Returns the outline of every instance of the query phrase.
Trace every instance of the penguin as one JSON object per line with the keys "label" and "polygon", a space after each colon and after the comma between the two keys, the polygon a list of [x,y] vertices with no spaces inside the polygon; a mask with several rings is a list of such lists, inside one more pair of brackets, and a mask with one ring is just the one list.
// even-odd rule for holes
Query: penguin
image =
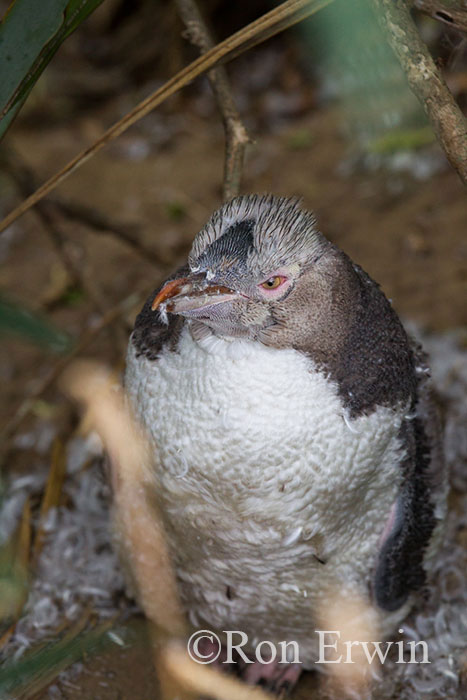
{"label": "penguin", "polygon": [[[393,634],[423,590],[441,538],[446,508],[447,486],[437,414],[431,396],[429,367],[423,350],[411,340],[378,284],[318,230],[315,217],[295,199],[265,195],[238,196],[215,212],[195,238],[186,264],[150,295],[136,321],[129,343],[125,379],[127,397],[151,444],[148,467],[154,476],[154,490],[161,509],[184,608],[194,629],[241,631],[246,636],[250,655],[261,641],[295,640],[299,646],[301,668],[313,668],[317,658],[315,631],[331,589],[358,596],[373,611],[383,638]],[[284,672],[269,667],[267,682],[274,691],[283,688]]]}

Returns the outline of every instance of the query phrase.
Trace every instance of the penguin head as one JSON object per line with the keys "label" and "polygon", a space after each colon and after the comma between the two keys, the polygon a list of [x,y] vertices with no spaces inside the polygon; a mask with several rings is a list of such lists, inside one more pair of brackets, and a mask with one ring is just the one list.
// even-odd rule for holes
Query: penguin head
{"label": "penguin head", "polygon": [[336,256],[337,249],[317,230],[315,216],[301,208],[297,200],[269,195],[250,195],[237,197],[217,211],[195,238],[188,259],[188,274],[167,282],[153,300],[152,309],[163,313],[176,314],[203,325],[216,335],[222,337],[238,337],[259,340],[266,344],[279,347],[294,345],[294,338],[310,331],[310,323],[324,317],[327,308],[338,292],[340,271]]}

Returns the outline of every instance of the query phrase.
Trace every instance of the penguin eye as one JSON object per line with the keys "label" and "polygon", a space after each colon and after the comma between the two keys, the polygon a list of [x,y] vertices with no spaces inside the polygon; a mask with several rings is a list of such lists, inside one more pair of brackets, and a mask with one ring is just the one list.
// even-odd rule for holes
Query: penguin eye
{"label": "penguin eye", "polygon": [[286,281],[286,278],[282,276],[274,276],[259,285],[264,289],[271,290],[276,289]]}

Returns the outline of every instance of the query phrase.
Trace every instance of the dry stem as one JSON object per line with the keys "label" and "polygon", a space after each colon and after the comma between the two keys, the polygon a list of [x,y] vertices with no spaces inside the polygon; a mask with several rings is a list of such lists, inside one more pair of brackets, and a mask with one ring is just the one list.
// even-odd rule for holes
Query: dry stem
{"label": "dry stem", "polygon": [[134,421],[126,405],[122,391],[117,392],[106,368],[90,361],[76,361],[66,372],[61,383],[67,394],[84,405],[87,415],[87,421],[99,433],[110,459],[113,493],[118,529],[136,581],[142,606],[148,618],[162,631],[169,635],[182,636],[186,631],[187,627],[178,597],[175,576],[171,564],[163,526],[156,503],[151,499],[155,486],[153,475],[146,471],[145,465],[151,448],[146,442],[145,436]]}
{"label": "dry stem", "polygon": [[160,644],[173,637],[182,638],[187,634],[188,627],[179,598],[177,584],[161,516],[155,498],[155,483],[154,476],[146,465],[151,462],[152,445],[146,443],[145,435],[135,422],[128,408],[122,391],[117,392],[105,367],[89,362],[75,362],[63,377],[62,385],[67,393],[85,406],[88,421],[100,435],[109,457],[114,506],[114,520],[125,559],[128,563],[138,594],[139,601],[147,617],[152,624],[151,630],[154,647],[154,659],[159,680],[162,700],[170,700],[174,697],[189,698],[166,668],[160,657]]}
{"label": "dry stem", "polygon": [[[208,72],[208,78],[210,83],[222,117],[225,134],[225,150],[223,188],[223,201],[228,201],[239,194],[245,149],[250,140],[247,132],[242,122],[233,98],[226,69],[222,66],[218,66]],[[186,33],[191,42],[199,48],[203,55],[214,47],[215,43],[200,11],[195,0],[176,0],[178,11],[186,27]]]}
{"label": "dry stem", "polygon": [[389,42],[405,73],[410,87],[421,103],[430,121],[436,135],[450,163],[458,173],[463,183],[467,185],[467,122],[436,66],[426,46],[421,39],[410,14],[409,3],[405,0],[372,0],[378,16]]}
{"label": "dry stem", "polygon": [[176,92],[199,76],[223,62],[230,60],[255,45],[293,25],[328,5],[333,0],[288,0],[279,6],[232,35],[187,66],[139,104],[119,121],[112,126],[92,145],[80,153],[25,200],[0,222],[0,232],[3,231],[86,162],[106,145],[117,137]]}
{"label": "dry stem", "polygon": [[45,539],[45,523],[50,509],[58,506],[59,504],[66,473],[66,453],[64,445],[60,438],[56,438],[53,446],[51,458],[51,464],[45,490],[43,494],[41,502],[39,520],[36,531],[33,550],[33,555],[34,561],[36,561],[43,547]]}

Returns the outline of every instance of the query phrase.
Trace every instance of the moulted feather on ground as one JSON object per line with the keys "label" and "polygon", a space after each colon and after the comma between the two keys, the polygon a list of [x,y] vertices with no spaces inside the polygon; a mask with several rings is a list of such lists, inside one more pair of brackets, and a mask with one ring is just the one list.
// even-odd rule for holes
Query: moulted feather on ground
{"label": "moulted feather on ground", "polygon": [[[52,509],[49,513],[45,525],[46,540],[40,555],[23,616],[17,624],[15,633],[3,653],[3,657],[19,658],[29,646],[47,636],[65,620],[71,622],[78,619],[88,605],[99,617],[106,618],[115,614],[117,599],[121,595],[124,585],[117,557],[112,548],[108,504],[109,490],[97,459],[88,469],[81,471],[82,466],[95,450],[90,442],[77,437],[69,444],[67,476],[64,487],[67,505]],[[47,474],[43,472],[30,477],[20,476],[12,479],[4,501],[0,521],[0,535],[5,538],[11,530],[12,514],[19,516],[26,496],[41,493]]]}
{"label": "moulted feather on ground", "polygon": [[[374,699],[389,700],[395,697],[406,700],[460,697],[459,678],[461,660],[467,657],[467,437],[465,430],[467,422],[467,337],[460,332],[453,332],[422,336],[422,342],[430,355],[433,376],[445,422],[445,449],[452,489],[445,542],[436,562],[435,575],[429,587],[427,601],[413,612],[402,626],[405,632],[396,640],[425,640],[428,645],[430,664],[398,664],[389,658],[384,667],[381,681],[374,690]],[[116,555],[112,549],[109,516],[109,491],[97,456],[89,467],[82,468],[96,452],[95,441],[75,437],[67,446],[67,475],[63,489],[67,504],[50,511],[46,526],[46,536],[23,615],[12,637],[1,653],[0,661],[19,659],[32,644],[49,637],[62,622],[77,620],[88,605],[102,620],[112,616],[122,604],[123,579]],[[38,496],[42,491],[48,474],[44,464],[31,475],[11,475],[0,512],[0,538],[5,542],[19,520],[27,495]],[[30,448],[31,435],[22,437]],[[74,674],[75,683],[79,683],[79,675]]]}

